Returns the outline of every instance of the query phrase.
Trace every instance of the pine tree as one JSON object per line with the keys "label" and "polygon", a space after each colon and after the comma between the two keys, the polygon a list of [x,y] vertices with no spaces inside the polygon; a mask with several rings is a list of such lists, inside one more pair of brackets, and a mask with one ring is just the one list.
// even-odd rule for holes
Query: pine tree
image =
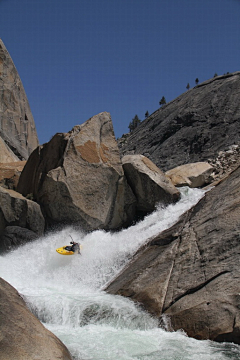
{"label": "pine tree", "polygon": [[135,115],[135,116],[129,124],[128,129],[129,127],[130,132],[132,132],[141,122],[141,121],[138,116],[139,115]]}
{"label": "pine tree", "polygon": [[159,102],[160,107],[161,106],[166,104],[166,100],[164,96],[163,95],[160,101]]}
{"label": "pine tree", "polygon": [[145,118],[148,118],[149,117],[149,113],[150,112],[146,111],[145,116]]}
{"label": "pine tree", "polygon": [[198,85],[199,81],[199,79],[197,77],[195,80],[195,84]]}
{"label": "pine tree", "polygon": [[187,89],[188,91],[190,87],[190,86],[189,82],[186,87]]}

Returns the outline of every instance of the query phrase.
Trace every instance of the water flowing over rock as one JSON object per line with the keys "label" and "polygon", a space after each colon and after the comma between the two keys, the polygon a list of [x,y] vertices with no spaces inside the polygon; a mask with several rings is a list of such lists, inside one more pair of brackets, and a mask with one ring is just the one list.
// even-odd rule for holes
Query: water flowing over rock
{"label": "water flowing over rock", "polygon": [[166,171],[180,165],[202,161],[208,161],[215,158],[220,151],[225,151],[230,145],[239,144],[240,122],[240,104],[239,100],[240,86],[240,71],[235,73],[219,76],[204,82],[189,90],[172,101],[163,106],[152,114],[137,127],[129,136],[125,136],[119,141],[122,155],[133,154],[141,154],[146,156],[158,166],[161,170]]}
{"label": "water flowing over rock", "polygon": [[180,196],[179,192],[173,185],[161,170],[147,158],[141,155],[127,155],[122,158],[122,162],[125,175],[137,199],[137,210],[140,212],[151,212],[155,210],[158,204],[166,204],[174,202],[178,200]]}
{"label": "water flowing over rock", "polygon": [[117,229],[132,221],[135,214],[135,198],[125,178],[113,129],[110,113],[104,112],[93,117],[81,125],[75,127],[68,133],[56,134],[49,143],[39,147],[32,153],[19,179],[18,191],[24,195],[32,194],[34,199],[40,204],[49,225],[60,224],[76,224],[86,230],[100,229]]}
{"label": "water flowing over rock", "polygon": [[0,278],[0,316],[1,320],[0,325],[0,350],[0,360],[34,360],[39,359],[58,360],[73,360],[69,352],[63,343],[53,334],[44,327],[41,323],[28,309],[24,301],[16,290],[9,284]]}
{"label": "water flowing over rock", "polygon": [[239,315],[240,299],[240,274],[239,263],[240,241],[240,206],[239,189],[240,167],[239,167],[204,196],[196,206],[182,216],[178,223],[161,233],[140,250],[130,263],[114,281],[108,286],[107,291],[113,294],[118,294],[129,297],[143,305],[148,311],[160,317],[164,315],[169,317],[172,330],[182,329],[190,336],[199,339],[207,339],[240,343],[240,319]]}
{"label": "water flowing over rock", "polygon": [[[38,139],[34,121],[26,95],[20,78],[12,60],[8,52],[1,39],[0,40],[0,136],[4,142],[6,151],[10,150],[9,152],[10,162],[27,159],[30,154],[38,145]],[[14,160],[13,157],[13,152],[18,159]],[[5,160],[1,159],[2,153],[0,156],[0,162],[5,162]],[[0,147],[2,149],[1,144]]]}

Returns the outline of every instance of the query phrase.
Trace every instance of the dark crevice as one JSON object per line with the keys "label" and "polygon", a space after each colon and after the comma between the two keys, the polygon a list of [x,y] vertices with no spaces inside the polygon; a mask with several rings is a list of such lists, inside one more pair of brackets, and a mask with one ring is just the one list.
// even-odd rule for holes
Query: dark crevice
{"label": "dark crevice", "polygon": [[180,295],[173,300],[168,306],[163,309],[163,312],[167,311],[171,306],[185,296],[188,295],[192,294],[198,291],[204,287],[217,278],[225,274],[231,272],[226,270],[225,270],[209,279],[203,283],[193,288],[187,290],[184,294]]}

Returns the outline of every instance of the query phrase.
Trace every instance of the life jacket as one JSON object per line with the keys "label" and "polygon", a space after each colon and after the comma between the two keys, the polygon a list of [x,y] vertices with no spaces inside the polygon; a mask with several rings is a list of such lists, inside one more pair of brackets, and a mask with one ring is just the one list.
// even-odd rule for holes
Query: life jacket
{"label": "life jacket", "polygon": [[71,247],[73,252],[80,250],[80,247],[78,243],[74,244],[73,243],[72,247]]}

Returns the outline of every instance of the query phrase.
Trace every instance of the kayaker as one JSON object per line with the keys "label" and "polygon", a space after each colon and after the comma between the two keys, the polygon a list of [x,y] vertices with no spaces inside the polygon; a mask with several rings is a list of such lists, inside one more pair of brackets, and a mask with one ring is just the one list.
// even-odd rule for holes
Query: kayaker
{"label": "kayaker", "polygon": [[71,245],[67,246],[65,246],[65,250],[75,252],[73,253],[78,252],[76,253],[81,254],[80,251],[80,244],[73,241],[69,243],[73,245],[69,246]]}
{"label": "kayaker", "polygon": [[79,254],[81,254],[80,251],[80,244],[76,242],[73,241],[69,243],[72,244],[71,249],[71,251],[76,252]]}

